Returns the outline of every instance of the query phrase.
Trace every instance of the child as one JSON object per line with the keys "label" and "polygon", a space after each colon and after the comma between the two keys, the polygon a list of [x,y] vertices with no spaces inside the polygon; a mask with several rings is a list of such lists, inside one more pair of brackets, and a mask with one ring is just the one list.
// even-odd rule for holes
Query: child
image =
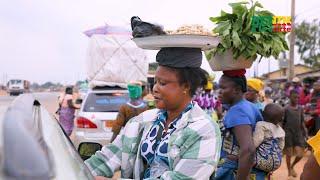
{"label": "child", "polygon": [[284,112],[283,108],[279,105],[272,103],[268,104],[265,108],[263,114],[264,121],[257,122],[253,135],[253,139],[254,145],[256,149],[256,168],[264,171],[269,172],[273,171],[280,167],[281,163],[282,155],[282,151],[284,147],[285,133],[279,124],[282,122],[284,116]]}
{"label": "child", "polygon": [[[286,134],[285,139],[285,147],[286,159],[289,177],[290,176],[296,177],[297,175],[295,171],[294,170],[294,166],[302,159],[305,145],[306,145],[306,141],[305,138],[307,134],[307,131],[305,126],[304,121],[303,109],[298,105],[299,99],[299,94],[296,90],[291,90],[289,96],[290,100],[289,105],[285,107],[285,116],[283,126]],[[293,163],[291,163],[291,157],[296,154],[296,158],[295,158]]]}

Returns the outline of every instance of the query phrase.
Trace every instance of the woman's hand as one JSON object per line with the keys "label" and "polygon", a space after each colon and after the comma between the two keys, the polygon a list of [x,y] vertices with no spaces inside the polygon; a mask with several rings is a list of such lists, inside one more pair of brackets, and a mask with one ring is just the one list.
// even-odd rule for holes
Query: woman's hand
{"label": "woman's hand", "polygon": [[95,176],[95,180],[110,180],[112,178],[108,178],[101,176]]}
{"label": "woman's hand", "polygon": [[240,147],[239,155],[238,168],[237,179],[248,179],[252,167],[254,163],[255,148],[254,147],[252,133],[252,129],[250,125],[240,125],[233,128],[233,131],[235,135],[237,141]]}

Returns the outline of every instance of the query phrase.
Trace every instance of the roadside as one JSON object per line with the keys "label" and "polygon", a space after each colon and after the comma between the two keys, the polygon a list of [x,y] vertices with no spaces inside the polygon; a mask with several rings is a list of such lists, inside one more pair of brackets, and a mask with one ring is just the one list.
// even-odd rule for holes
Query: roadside
{"label": "roadside", "polygon": [[0,90],[0,96],[6,96],[7,95],[6,91],[2,90]]}
{"label": "roadside", "polygon": [[282,158],[282,162],[280,168],[274,172],[271,179],[276,180],[299,180],[300,178],[300,176],[303,170],[304,165],[306,162],[308,158],[311,154],[311,152],[309,151],[307,151],[301,161],[300,161],[296,164],[295,168],[294,168],[297,174],[297,177],[288,177],[288,172],[285,157]]}

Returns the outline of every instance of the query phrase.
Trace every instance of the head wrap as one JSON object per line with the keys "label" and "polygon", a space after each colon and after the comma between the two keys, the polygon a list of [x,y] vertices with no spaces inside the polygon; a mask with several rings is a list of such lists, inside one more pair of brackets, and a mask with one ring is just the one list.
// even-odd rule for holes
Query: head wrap
{"label": "head wrap", "polygon": [[193,68],[197,68],[201,66],[202,60],[202,54],[201,49],[195,48],[174,47],[171,47],[167,48],[163,48],[157,53],[156,60],[159,64],[160,65],[167,66],[175,68],[184,68],[188,67]]}
{"label": "head wrap", "polygon": [[73,94],[73,87],[72,86],[68,86],[67,88],[66,86],[65,93],[68,94]]}
{"label": "head wrap", "polygon": [[211,81],[207,81],[207,83],[204,88],[206,90],[212,90],[213,88],[213,82]]}
{"label": "head wrap", "polygon": [[127,88],[128,86],[129,96],[130,98],[135,99],[140,98],[142,94],[142,87],[140,85],[134,84],[128,84]]}
{"label": "head wrap", "polygon": [[207,83],[204,87],[205,90],[212,90],[213,88],[213,80],[215,79],[215,75],[214,74],[210,74],[212,75],[209,75],[207,82]]}
{"label": "head wrap", "polygon": [[246,70],[244,69],[240,69],[238,70],[229,70],[223,71],[223,74],[229,77],[244,77],[246,72]]}
{"label": "head wrap", "polygon": [[224,76],[228,77],[235,83],[241,87],[242,92],[246,92],[247,90],[247,81],[245,76],[246,70],[244,69],[241,69],[237,70],[231,70],[223,71]]}
{"label": "head wrap", "polygon": [[247,81],[248,87],[252,88],[253,89],[258,92],[262,90],[263,90],[264,86],[264,84],[260,79],[254,78],[249,78]]}
{"label": "head wrap", "polygon": [[300,83],[300,79],[298,77],[294,77],[292,80],[292,82],[298,83],[299,81]]}

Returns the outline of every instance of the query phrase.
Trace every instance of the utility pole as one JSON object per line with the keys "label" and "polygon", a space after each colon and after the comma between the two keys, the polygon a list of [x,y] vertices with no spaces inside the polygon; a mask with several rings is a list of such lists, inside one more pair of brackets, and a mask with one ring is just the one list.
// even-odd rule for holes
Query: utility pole
{"label": "utility pole", "polygon": [[270,72],[270,60],[268,60],[268,75]]}
{"label": "utility pole", "polygon": [[293,79],[294,75],[294,55],[295,37],[295,0],[291,0],[291,24],[290,41],[290,49],[288,65],[288,81],[291,81]]}

